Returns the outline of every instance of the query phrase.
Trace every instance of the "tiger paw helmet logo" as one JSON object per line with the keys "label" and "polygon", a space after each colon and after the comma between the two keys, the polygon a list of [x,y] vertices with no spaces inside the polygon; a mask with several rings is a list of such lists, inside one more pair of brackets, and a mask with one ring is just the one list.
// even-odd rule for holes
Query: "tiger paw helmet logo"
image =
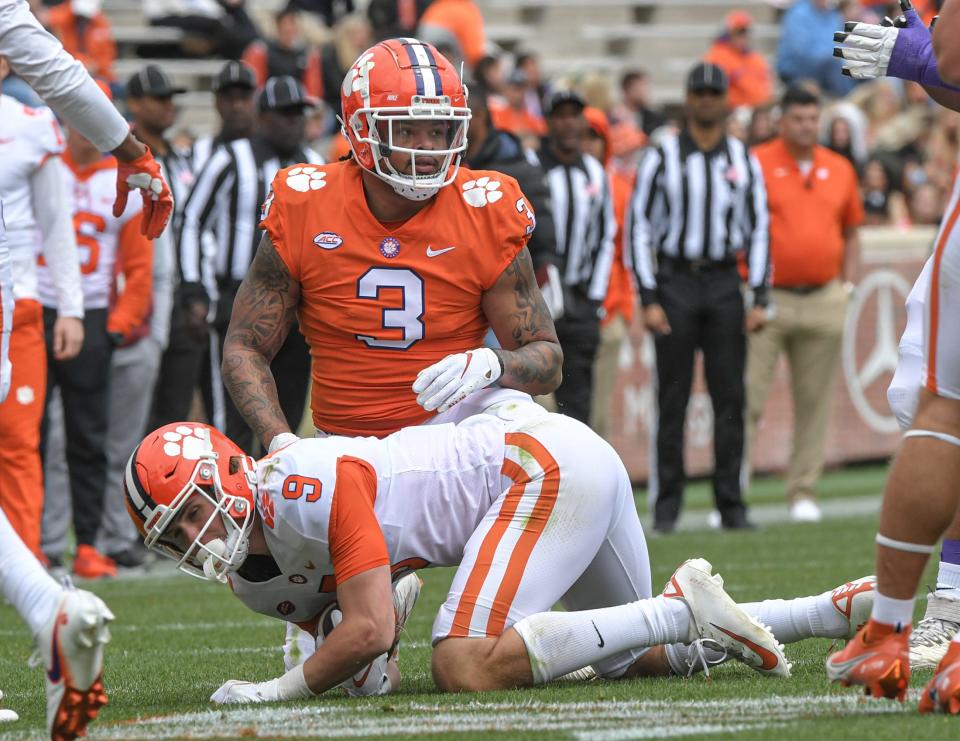
{"label": "tiger paw helmet logo", "polygon": [[316,167],[293,167],[287,174],[286,185],[292,189],[301,192],[307,192],[311,190],[318,190],[326,186],[325,178],[327,172],[318,171]]}
{"label": "tiger paw helmet logo", "polygon": [[494,203],[503,197],[503,193],[500,191],[501,183],[496,180],[492,180],[488,177],[484,176],[476,180],[472,180],[464,183],[462,187],[464,200],[472,207],[479,208]]}
{"label": "tiger paw helmet logo", "polygon": [[212,446],[207,431],[202,428],[196,428],[185,425],[179,425],[172,431],[168,431],[163,434],[164,443],[163,448],[165,454],[172,457],[182,457],[188,460],[199,460],[203,454],[212,451]]}
{"label": "tiger paw helmet logo", "polygon": [[349,96],[355,92],[359,92],[365,101],[369,99],[369,77],[371,71],[376,64],[372,61],[374,56],[373,52],[368,51],[358,59],[348,72],[344,79],[342,86],[342,92],[344,96]]}

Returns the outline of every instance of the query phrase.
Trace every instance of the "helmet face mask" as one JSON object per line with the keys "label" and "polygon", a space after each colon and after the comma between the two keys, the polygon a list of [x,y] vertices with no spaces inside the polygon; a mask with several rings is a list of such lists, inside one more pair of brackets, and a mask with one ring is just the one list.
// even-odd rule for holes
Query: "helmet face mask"
{"label": "helmet face mask", "polygon": [[[148,548],[176,561],[179,570],[199,578],[224,582],[227,575],[241,566],[247,555],[249,534],[253,524],[253,492],[255,488],[255,474],[250,459],[219,433],[203,425],[169,425],[148,436],[132,455],[125,472],[125,486],[128,510],[144,537],[144,543]],[[167,460],[153,458],[162,442],[172,435],[182,436],[189,432],[199,444],[183,447],[184,452],[176,457],[165,451],[166,455],[175,458],[172,472]],[[205,518],[188,543],[174,536],[183,517],[194,526],[197,518]],[[224,465],[230,472],[228,485],[224,485],[221,475]],[[214,449],[211,433],[216,435],[220,451]],[[232,473],[235,460],[239,460],[239,472]],[[210,538],[211,527],[218,537]],[[220,444],[220,438],[231,446]]]}
{"label": "helmet face mask", "polygon": [[[454,180],[467,144],[467,131],[471,113],[466,103],[467,91],[452,65],[431,46],[412,39],[392,39],[381,43],[361,55],[345,77],[342,90],[342,132],[349,142],[355,159],[359,165],[389,184],[397,194],[415,202],[428,199]],[[430,148],[419,148],[422,137],[409,138],[402,133],[402,129],[426,126],[437,124],[444,133],[440,141],[430,141]],[[417,159],[439,160],[439,167],[430,172],[417,173]],[[390,159],[394,153],[410,156],[409,172]]]}

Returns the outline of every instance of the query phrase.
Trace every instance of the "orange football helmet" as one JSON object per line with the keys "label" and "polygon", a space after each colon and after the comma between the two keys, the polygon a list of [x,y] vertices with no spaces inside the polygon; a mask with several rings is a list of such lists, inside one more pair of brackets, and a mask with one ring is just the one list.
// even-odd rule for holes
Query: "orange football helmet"
{"label": "orange football helmet", "polygon": [[[342,129],[356,160],[362,167],[390,184],[398,194],[415,201],[428,199],[454,180],[467,144],[467,131],[471,113],[467,105],[467,90],[454,66],[431,45],[412,38],[397,38],[381,42],[361,54],[345,76],[341,89]],[[416,146],[414,128],[424,122],[434,122],[428,148]],[[388,159],[393,151],[410,154],[410,173],[398,171]],[[418,172],[417,159],[419,155],[422,166],[424,157],[441,158],[440,167]]]}
{"label": "orange football helmet", "polygon": [[[124,486],[127,508],[147,547],[175,560],[182,571],[201,578],[225,581],[226,575],[240,566],[247,556],[249,530],[252,526],[256,485],[254,462],[234,443],[214,428],[203,424],[181,422],[169,424],[152,432],[138,445],[126,465]],[[213,505],[213,511],[192,542],[182,544],[168,532],[193,496],[199,496]],[[218,517],[225,527],[225,537],[200,542]]]}

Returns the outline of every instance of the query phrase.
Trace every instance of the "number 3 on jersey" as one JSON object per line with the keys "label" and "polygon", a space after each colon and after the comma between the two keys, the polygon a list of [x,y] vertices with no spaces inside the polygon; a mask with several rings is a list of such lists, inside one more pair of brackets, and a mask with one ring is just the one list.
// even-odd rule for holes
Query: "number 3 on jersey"
{"label": "number 3 on jersey", "polygon": [[415,273],[407,268],[374,267],[370,269],[360,277],[357,283],[357,297],[361,299],[379,300],[382,289],[400,289],[400,306],[393,308],[383,308],[381,314],[381,327],[386,330],[401,330],[402,339],[389,339],[368,335],[356,334],[356,338],[372,348],[380,348],[406,350],[424,337],[424,324],[422,320],[424,312],[424,281]]}

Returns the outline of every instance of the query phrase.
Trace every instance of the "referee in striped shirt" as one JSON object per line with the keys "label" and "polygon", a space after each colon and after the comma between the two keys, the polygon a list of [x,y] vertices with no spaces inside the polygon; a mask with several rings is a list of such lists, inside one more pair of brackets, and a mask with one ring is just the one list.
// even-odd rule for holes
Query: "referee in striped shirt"
{"label": "referee in striped shirt", "polygon": [[[184,291],[206,305],[216,298],[213,327],[218,336],[214,349],[221,350],[236,293],[252,261],[262,234],[259,225],[261,204],[266,200],[273,178],[280,169],[299,163],[324,164],[320,155],[304,145],[305,109],[313,104],[295,77],[283,76],[268,79],[259,97],[259,133],[249,138],[238,138],[217,148],[198,174],[192,191],[184,207],[180,241],[180,261]],[[310,370],[309,348],[299,331],[292,331],[270,365],[277,379],[281,405],[293,430],[298,426],[305,406]],[[213,423],[247,452],[253,454],[256,442],[251,430],[224,390],[219,378],[213,383]],[[220,357],[211,357],[211,368],[219,369]],[[208,230],[214,234],[213,241],[202,238]],[[213,265],[213,276],[209,275],[209,264]],[[206,254],[211,245],[215,254]]]}
{"label": "referee in striped shirt", "polygon": [[[690,73],[687,82],[687,124],[680,134],[667,137],[648,152],[640,164],[630,214],[631,253],[640,288],[644,324],[655,334],[659,410],[656,437],[656,456],[649,487],[654,513],[654,530],[662,534],[672,532],[681,508],[685,478],[683,455],[684,422],[692,383],[695,350],[702,350],[707,384],[714,410],[714,496],[724,529],[751,528],[741,494],[740,473],[744,439],[746,333],[760,328],[765,320],[769,274],[768,219],[765,189],[760,167],[740,141],[725,134],[728,79],[717,65],[700,63]],[[752,295],[752,309],[745,311],[737,259],[744,256]]]}
{"label": "referee in striped shirt", "polygon": [[606,295],[613,261],[616,229],[610,182],[602,164],[592,156],[582,151],[582,140],[588,128],[585,100],[574,90],[558,90],[549,97],[544,108],[549,132],[541,145],[540,160],[545,172],[552,205],[556,247],[552,262],[556,265],[563,299],[563,313],[555,317],[556,332],[564,352],[562,384],[554,393],[559,411],[585,423],[589,422],[592,390],[593,364],[599,344],[602,303]]}

